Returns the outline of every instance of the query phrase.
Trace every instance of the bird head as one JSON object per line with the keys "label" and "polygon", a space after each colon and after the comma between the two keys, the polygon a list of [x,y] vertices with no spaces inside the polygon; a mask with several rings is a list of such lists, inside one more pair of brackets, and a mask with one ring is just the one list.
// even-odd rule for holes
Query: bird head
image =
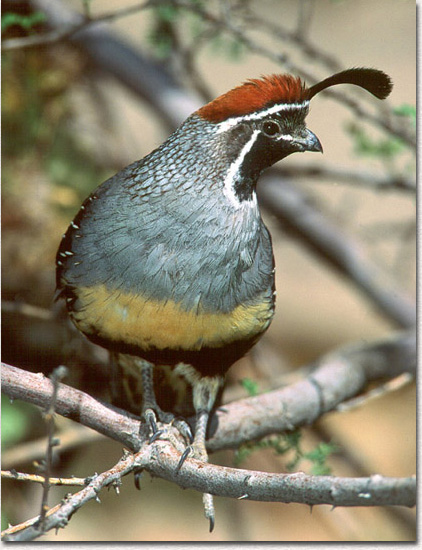
{"label": "bird head", "polygon": [[338,84],[353,84],[366,90],[379,99],[387,98],[393,86],[390,79],[383,71],[367,68],[353,68],[335,74],[308,88],[301,79],[287,74],[278,74],[250,80],[222,95],[201,108],[193,114],[210,124],[223,142],[231,163],[233,192],[239,199],[251,197],[251,186],[256,180],[262,170],[293,153],[309,151],[322,152],[322,146],[316,135],[306,127],[305,119],[309,111],[309,105],[312,98],[325,89]]}

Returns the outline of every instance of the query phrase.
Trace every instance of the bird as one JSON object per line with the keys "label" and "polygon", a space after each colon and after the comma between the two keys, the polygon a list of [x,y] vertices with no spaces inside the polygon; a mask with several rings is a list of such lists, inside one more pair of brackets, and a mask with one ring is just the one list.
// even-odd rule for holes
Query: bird
{"label": "bird", "polygon": [[[210,415],[218,402],[228,369],[251,349],[269,327],[275,311],[275,267],[271,236],[262,218],[256,194],[256,185],[262,171],[295,152],[323,152],[320,140],[305,124],[311,99],[321,91],[338,84],[352,84],[364,89],[380,100],[386,98],[392,90],[391,78],[379,69],[356,67],[339,72],[309,87],[301,78],[288,74],[274,74],[248,80],[198,109],[157,148],[142,159],[131,164],[103,183],[85,200],[61,240],[56,259],[58,297],[64,299],[71,321],[90,340],[110,351],[114,395],[126,401],[127,408],[142,416],[151,435],[150,442],[166,435],[166,427],[174,422],[186,441],[178,468],[189,457],[207,462],[206,437]],[[211,494],[204,494],[205,514],[213,529],[215,513]],[[193,440],[189,425],[180,416],[195,412]]]}

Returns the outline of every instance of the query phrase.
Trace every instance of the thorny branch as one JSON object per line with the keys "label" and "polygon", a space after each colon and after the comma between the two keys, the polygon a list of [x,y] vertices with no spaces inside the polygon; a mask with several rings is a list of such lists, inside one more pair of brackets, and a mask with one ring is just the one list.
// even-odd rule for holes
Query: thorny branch
{"label": "thorny branch", "polygon": [[[330,504],[334,506],[414,505],[416,483],[414,478],[397,479],[374,476],[367,478],[308,477],[304,473],[288,474],[270,474],[202,464],[189,459],[178,474],[174,474],[179,456],[167,441],[158,441],[151,445],[139,438],[139,420],[64,384],[59,385],[55,408],[57,413],[70,417],[119,441],[137,454],[124,456],[114,468],[93,478],[83,490],[70,497],[54,512],[44,517],[44,530],[63,527],[73,513],[89,500],[97,498],[101,488],[116,483],[136,467],[183,486],[223,496],[283,502],[300,502],[308,504]],[[321,359],[306,379],[281,389],[226,405],[214,415],[211,425],[212,435],[207,443],[210,451],[238,446],[242,443],[313,422],[324,413],[337,408],[346,400],[356,395],[371,381],[396,377],[405,372],[414,374],[416,366],[416,345],[414,332],[405,332],[367,346],[357,345],[341,349]],[[52,384],[50,380],[42,375],[31,373],[3,364],[2,373],[2,384],[5,394],[43,407],[51,399]],[[32,540],[43,532],[35,521],[23,531],[5,531],[6,540]]]}
{"label": "thorny branch", "polygon": [[[216,412],[211,420],[207,448],[212,452],[223,449],[236,448],[244,442],[260,439],[266,435],[282,432],[313,423],[323,414],[336,409],[342,403],[360,393],[369,382],[395,378],[405,372],[414,375],[416,370],[416,334],[411,330],[371,344],[351,346],[337,350],[319,360],[306,378],[290,385],[264,394],[227,404]],[[56,412],[120,442],[130,449],[138,449],[141,442],[138,437],[139,421],[137,417],[110,405],[103,403],[87,394],[64,384],[60,384],[56,404]],[[14,399],[20,399],[38,406],[45,407],[51,396],[51,381],[41,373],[36,374],[3,364],[2,373],[2,388],[5,394]]]}
{"label": "thorny branch", "polygon": [[[36,483],[45,483],[45,476],[41,476],[41,475],[18,472],[15,470],[1,470],[1,479],[9,479],[19,481],[28,481]],[[81,478],[71,477],[73,478],[61,478],[49,477],[48,482],[50,486],[86,486],[85,479]]]}
{"label": "thorny branch", "polygon": [[54,421],[54,417],[58,390],[60,381],[65,377],[67,370],[65,366],[55,368],[50,377],[53,387],[51,397],[44,414],[44,418],[47,428],[47,444],[46,457],[43,466],[43,477],[44,477],[42,498],[38,529],[42,532],[44,531],[46,514],[48,510],[48,497],[50,486],[50,474],[52,466],[53,452],[53,447],[57,445],[58,441],[54,437],[55,426]]}
{"label": "thorny branch", "polygon": [[[215,495],[248,500],[290,503],[297,502],[310,505],[327,504],[334,506],[372,506],[397,505],[413,507],[416,501],[416,481],[415,477],[403,478],[389,478],[377,475],[366,478],[341,478],[329,476],[312,476],[299,472],[292,474],[274,474],[217,466],[188,459],[181,470],[175,473],[180,456],[167,441],[158,441],[151,445],[146,445],[134,455],[125,453],[121,460],[110,470],[93,476],[86,487],[68,498],[48,514],[45,523],[46,530],[62,528],[66,526],[71,516],[87,502],[94,499],[99,500],[98,493],[105,487],[112,485],[118,490],[121,478],[139,468],[144,468],[155,475],[179,484],[182,488],[191,488],[202,492],[206,491]],[[5,541],[26,541],[33,540],[41,535],[35,519],[26,523],[22,530],[20,525],[5,530],[2,535]]]}
{"label": "thorny branch", "polygon": [[[93,499],[99,501],[98,493],[105,487],[113,485],[118,493],[121,477],[133,471],[134,466],[133,461],[133,456],[126,452],[122,459],[114,467],[107,471],[93,476],[88,482],[85,488],[73,495],[67,498],[59,505],[49,511],[44,520],[44,532],[54,529],[64,528],[67,524],[74,513],[86,503]],[[20,525],[9,528],[2,533],[2,540],[18,542],[34,540],[43,534],[39,527],[38,517],[27,522],[22,530]]]}

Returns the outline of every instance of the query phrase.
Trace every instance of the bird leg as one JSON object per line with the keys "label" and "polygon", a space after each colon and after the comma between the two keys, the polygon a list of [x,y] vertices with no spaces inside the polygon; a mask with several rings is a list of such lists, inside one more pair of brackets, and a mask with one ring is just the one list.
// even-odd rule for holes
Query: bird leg
{"label": "bird leg", "polygon": [[[216,400],[219,390],[223,383],[222,377],[202,377],[192,382],[193,388],[193,402],[196,413],[196,418],[195,431],[193,443],[186,448],[179,461],[176,471],[178,472],[188,456],[204,462],[208,462],[208,454],[206,448],[206,435],[210,413]],[[212,494],[204,493],[203,498],[205,517],[210,521],[210,532],[214,529],[215,518],[213,498]]]}
{"label": "bird leg", "polygon": [[[164,412],[159,406],[156,400],[154,389],[153,376],[153,365],[147,361],[139,360],[138,363],[141,373],[143,391],[142,414],[146,422],[151,428],[152,434],[149,440],[150,444],[160,438],[169,440],[179,452],[184,452],[186,445],[179,440],[178,434],[182,435],[183,439],[188,442],[192,441],[192,436],[190,428],[186,422],[176,418],[172,413]],[[176,429],[178,433],[176,436],[172,427]]]}

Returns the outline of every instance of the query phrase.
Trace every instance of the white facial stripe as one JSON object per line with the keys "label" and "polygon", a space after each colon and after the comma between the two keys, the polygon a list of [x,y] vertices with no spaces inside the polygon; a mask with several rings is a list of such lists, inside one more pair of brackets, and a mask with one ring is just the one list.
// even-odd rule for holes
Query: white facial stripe
{"label": "white facial stripe", "polygon": [[308,107],[309,101],[307,100],[301,103],[295,103],[277,104],[263,111],[242,116],[229,118],[223,122],[219,123],[218,133],[225,131],[229,129],[234,126],[240,122],[252,120],[259,120],[269,115],[282,111],[288,111],[298,109],[303,110]]}
{"label": "white facial stripe", "polygon": [[260,131],[259,130],[255,130],[252,135],[248,142],[246,143],[237,159],[231,164],[226,176],[224,184],[224,193],[229,199],[232,204],[238,209],[243,203],[256,204],[256,195],[257,194],[253,193],[252,201],[239,201],[235,193],[234,188],[234,184],[239,173],[242,164],[244,159],[247,154],[251,149],[255,142]]}

